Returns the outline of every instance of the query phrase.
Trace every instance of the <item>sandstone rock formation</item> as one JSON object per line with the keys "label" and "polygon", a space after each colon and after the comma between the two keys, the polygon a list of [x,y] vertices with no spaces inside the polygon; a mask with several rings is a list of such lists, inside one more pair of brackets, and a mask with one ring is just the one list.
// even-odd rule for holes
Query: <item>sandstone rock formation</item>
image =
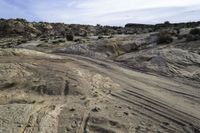
{"label": "sandstone rock formation", "polygon": [[[1,19],[0,22],[0,127],[0,133],[99,133],[200,133],[200,95],[199,91],[200,85],[200,41],[192,31],[199,27],[199,22],[174,24],[168,23],[153,25],[129,24],[123,27],[80,25],[69,25],[60,23],[32,22],[28,22],[22,19],[13,19],[7,20]],[[173,41],[163,41],[160,45],[159,38],[161,33],[166,33]],[[73,35],[73,39],[67,39],[68,32]],[[192,35],[195,39],[188,39]]]}

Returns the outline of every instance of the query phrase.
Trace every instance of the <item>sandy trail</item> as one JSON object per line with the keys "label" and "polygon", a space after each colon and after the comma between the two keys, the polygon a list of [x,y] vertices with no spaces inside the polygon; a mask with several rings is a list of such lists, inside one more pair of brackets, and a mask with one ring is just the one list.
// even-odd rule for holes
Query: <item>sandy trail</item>
{"label": "sandy trail", "polygon": [[[101,74],[111,78],[114,82],[120,85],[119,89],[111,91],[109,95],[105,95],[104,97],[109,103],[104,102],[100,103],[108,107],[107,113],[105,110],[102,114],[98,114],[102,117],[108,115],[107,120],[113,118],[108,116],[114,112],[108,108],[112,108],[111,104],[116,105],[123,105],[129,108],[128,112],[132,114],[137,114],[138,117],[134,119],[127,119],[124,124],[127,125],[131,123],[138,123],[135,121],[148,120],[153,123],[158,123],[162,130],[169,132],[182,132],[191,133],[189,132],[200,133],[200,89],[184,84],[179,83],[165,77],[156,75],[152,75],[134,71],[119,66],[113,63],[108,61],[104,61],[96,60],[90,58],[78,56],[67,55],[65,56],[61,56],[61,59],[38,58],[29,56],[30,57],[6,57],[2,56],[0,59],[0,63],[21,63],[40,62],[41,64],[46,62],[60,63],[69,62],[83,69]],[[91,106],[87,107],[85,113],[79,116],[84,120],[84,125],[80,124],[81,132],[121,132],[115,127],[111,128],[108,126],[101,127],[102,123],[97,126],[91,125],[94,116],[90,116]],[[65,117],[69,117],[67,111],[67,107],[60,111],[61,120],[65,119]],[[127,130],[127,132],[133,131],[136,132],[142,132],[142,128],[140,127],[133,130]],[[58,130],[58,132],[62,132],[64,130]],[[95,105],[98,106],[98,101]],[[80,131],[77,128],[76,131]],[[124,133],[124,130],[120,131]],[[92,106],[95,104],[91,104]],[[66,113],[67,115],[63,115]]]}

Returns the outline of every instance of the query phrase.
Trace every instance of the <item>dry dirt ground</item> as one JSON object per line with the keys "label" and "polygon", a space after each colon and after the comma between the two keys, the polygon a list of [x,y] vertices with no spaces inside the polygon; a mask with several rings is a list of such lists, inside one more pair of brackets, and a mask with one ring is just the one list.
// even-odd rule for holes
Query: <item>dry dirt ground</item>
{"label": "dry dirt ground", "polygon": [[146,74],[128,69],[115,64],[110,61],[95,60],[90,58],[72,55],[58,55],[48,54],[31,50],[19,49],[0,49],[0,132],[3,133],[79,133],[168,133],[200,133],[200,89],[173,80],[168,78],[157,75]]}

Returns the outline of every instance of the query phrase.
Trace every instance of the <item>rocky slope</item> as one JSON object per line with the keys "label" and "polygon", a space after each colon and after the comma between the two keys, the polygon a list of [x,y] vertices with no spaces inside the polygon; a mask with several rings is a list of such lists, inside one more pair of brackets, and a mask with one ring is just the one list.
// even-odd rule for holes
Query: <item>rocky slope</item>
{"label": "rocky slope", "polygon": [[[15,20],[0,20],[0,119],[0,133],[72,133],[160,133],[200,133],[200,95],[199,91],[200,85],[200,31],[198,28],[199,23],[175,24],[147,25],[129,24],[124,27],[94,26],[73,25],[42,23],[31,23],[20,19]],[[73,36],[73,40],[69,39],[69,34]],[[198,27],[194,31],[191,27]],[[177,27],[181,28],[177,31]]]}
{"label": "rocky slope", "polygon": [[4,19],[0,19],[0,35],[1,37],[10,36],[19,36],[21,35],[28,38],[31,38],[39,36],[63,36],[70,31],[71,31],[77,36],[82,36],[84,37],[88,35],[102,35],[123,34],[136,34],[143,33],[156,32],[160,31],[164,29],[172,30],[174,32],[178,31],[183,28],[194,28],[200,26],[200,22],[179,23],[172,24],[168,22],[166,23],[153,25],[135,24],[126,24],[125,27],[109,26],[103,26],[99,25],[99,24],[95,26],[89,25],[68,24],[61,23],[57,23],[37,22],[29,22],[24,19],[7,19],[9,20]]}

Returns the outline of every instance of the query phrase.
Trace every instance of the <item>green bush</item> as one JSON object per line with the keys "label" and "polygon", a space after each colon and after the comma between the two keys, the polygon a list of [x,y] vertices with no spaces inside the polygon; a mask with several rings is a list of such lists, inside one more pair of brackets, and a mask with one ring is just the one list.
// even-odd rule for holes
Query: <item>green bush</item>
{"label": "green bush", "polygon": [[191,33],[186,36],[186,41],[195,41],[200,40],[200,29],[196,28],[194,29],[193,29],[189,32]]}
{"label": "green bush", "polygon": [[196,35],[188,34],[186,37],[186,41],[195,41],[200,40],[200,35]]}
{"label": "green bush", "polygon": [[190,32],[191,35],[200,35],[200,29],[196,28],[194,30],[193,28]]}
{"label": "green bush", "polygon": [[163,32],[161,32],[160,34],[159,32],[158,39],[157,43],[160,44],[168,44],[172,42],[173,42],[173,38],[172,37],[169,33]]}
{"label": "green bush", "polygon": [[74,34],[73,33],[70,33],[66,34],[66,39],[69,41],[73,41],[74,39]]}

